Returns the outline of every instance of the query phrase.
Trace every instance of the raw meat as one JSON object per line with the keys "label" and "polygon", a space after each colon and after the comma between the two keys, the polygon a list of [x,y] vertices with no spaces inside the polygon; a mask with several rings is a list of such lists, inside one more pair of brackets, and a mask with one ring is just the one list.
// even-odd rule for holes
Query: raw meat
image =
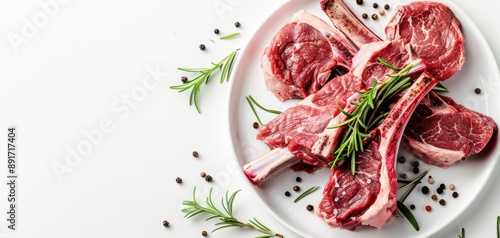
{"label": "raw meat", "polygon": [[317,91],[324,86],[331,76],[333,71],[343,73],[347,72],[351,65],[351,61],[355,51],[344,39],[339,31],[329,25],[321,19],[302,10],[295,14],[289,23],[282,27],[278,33],[273,37],[270,43],[267,47],[262,57],[261,66],[264,72],[266,87],[281,101],[294,98],[304,98]]}
{"label": "raw meat", "polygon": [[464,38],[460,28],[461,24],[452,11],[443,3],[423,1],[419,1],[403,5],[397,7],[393,15],[385,29],[386,35],[388,40],[398,39],[402,39],[407,43],[411,44],[417,55],[426,61],[430,73],[439,80],[446,80],[460,70],[464,62],[465,58]]}
{"label": "raw meat", "polygon": [[409,121],[405,132],[403,136],[402,143],[404,147],[427,163],[436,165],[445,168],[458,161],[460,161],[483,150],[498,128],[492,118],[464,107],[456,103],[450,97],[440,96],[432,92],[421,102]]}
{"label": "raw meat", "polygon": [[[349,73],[334,78],[318,92],[308,97],[295,106],[288,109],[260,128],[257,134],[257,138],[267,144],[273,150],[265,155],[245,165],[244,172],[251,181],[258,185],[282,170],[285,165],[290,166],[298,163],[294,157],[298,158],[303,162],[310,165],[329,167],[328,163],[333,160],[333,152],[336,148],[338,140],[343,128],[330,129],[326,128],[340,123],[347,119],[345,115],[340,113],[339,107],[349,112],[356,108],[352,103],[358,100],[360,94],[355,91],[363,90],[372,85],[375,80],[382,82],[388,79],[385,74],[393,73],[393,70],[388,68],[379,62],[378,57],[382,58],[395,65],[401,67],[413,61],[412,51],[400,41],[367,43],[353,59],[353,67]],[[423,67],[414,67],[414,71],[424,71]],[[290,153],[277,151],[287,149]]]}
{"label": "raw meat", "polygon": [[323,198],[315,210],[316,214],[324,219],[330,226],[344,229],[353,230],[362,225],[373,226],[379,228],[386,224],[397,210],[397,182],[394,163],[398,145],[406,123],[421,99],[437,84],[437,80],[428,74],[424,72],[394,105],[386,119],[376,128],[371,133],[370,141],[365,144],[366,151],[357,154],[356,167],[356,174],[352,176],[350,163],[345,163],[337,169],[333,170],[330,178],[323,192]]}

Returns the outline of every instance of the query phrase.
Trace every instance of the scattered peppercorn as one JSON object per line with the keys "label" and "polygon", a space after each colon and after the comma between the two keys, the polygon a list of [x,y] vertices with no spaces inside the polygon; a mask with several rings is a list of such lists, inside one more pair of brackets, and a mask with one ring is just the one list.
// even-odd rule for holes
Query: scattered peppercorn
{"label": "scattered peppercorn", "polygon": [[438,195],[439,194],[442,194],[443,192],[443,190],[440,186],[437,190]]}
{"label": "scattered peppercorn", "polygon": [[419,162],[417,161],[413,161],[412,164],[413,167],[419,167]]}
{"label": "scattered peppercorn", "polygon": [[285,196],[289,197],[291,195],[289,191],[286,191],[285,194]]}
{"label": "scattered peppercorn", "polygon": [[390,5],[389,4],[385,4],[384,7],[385,11],[386,10],[390,9]]}
{"label": "scattered peppercorn", "polygon": [[365,20],[366,19],[368,18],[368,14],[364,13],[363,12],[362,16]]}
{"label": "scattered peppercorn", "polygon": [[206,47],[204,44],[200,44],[199,47],[199,49],[203,51],[204,49],[205,51]]}
{"label": "scattered peppercorn", "polygon": [[443,206],[446,205],[446,201],[444,199],[440,199],[439,203],[441,203],[439,204]]}
{"label": "scattered peppercorn", "polygon": [[241,25],[241,23],[240,22],[236,22],[234,23],[235,27],[239,28]]}
{"label": "scattered peppercorn", "polygon": [[311,205],[307,205],[306,208],[307,211],[311,211],[315,208]]}
{"label": "scattered peppercorn", "polygon": [[454,184],[450,184],[449,186],[450,190],[454,190],[455,189],[455,185]]}
{"label": "scattered peppercorn", "polygon": [[302,178],[300,177],[296,177],[296,182],[301,182],[302,180]]}
{"label": "scattered peppercorn", "polygon": [[433,194],[431,197],[432,200],[436,201],[438,199],[437,196],[438,195]]}
{"label": "scattered peppercorn", "polygon": [[413,204],[411,204],[410,207],[411,210],[414,210],[415,209],[415,205]]}
{"label": "scattered peppercorn", "polygon": [[457,198],[459,196],[458,192],[453,192],[452,195],[453,198]]}
{"label": "scattered peppercorn", "polygon": [[203,236],[207,236],[208,235],[207,231],[203,230],[205,231],[202,231],[201,235]]}
{"label": "scattered peppercorn", "polygon": [[188,81],[188,78],[186,76],[182,76],[181,79],[182,82],[184,83]]}
{"label": "scattered peppercorn", "polygon": [[399,156],[401,157],[397,157],[399,158],[397,159],[399,163],[405,163],[406,162],[406,158],[403,156]]}
{"label": "scattered peppercorn", "polygon": [[373,8],[378,8],[378,3],[373,3]]}
{"label": "scattered peppercorn", "polygon": [[381,9],[380,11],[379,9],[379,13],[382,17],[385,13],[385,11]]}
{"label": "scattered peppercorn", "polygon": [[479,88],[477,88],[473,91],[477,94],[480,94],[481,93],[481,89]]}
{"label": "scattered peppercorn", "polygon": [[432,212],[432,207],[428,205],[425,207],[426,211],[430,212],[431,210]]}
{"label": "scattered peppercorn", "polygon": [[418,167],[414,167],[412,171],[414,172],[412,173],[418,174],[419,172],[419,168]]}
{"label": "scattered peppercorn", "polygon": [[179,177],[176,178],[176,183],[180,184],[181,182],[182,184],[182,179]]}
{"label": "scattered peppercorn", "polygon": [[408,177],[406,173],[402,173],[400,176],[402,177],[400,178],[407,179],[407,177]]}
{"label": "scattered peppercorn", "polygon": [[356,0],[356,2],[358,5],[362,5],[363,4],[363,0]]}
{"label": "scattered peppercorn", "polygon": [[211,177],[213,176],[207,175],[206,174],[205,179],[207,182],[212,182],[213,178]]}
{"label": "scattered peppercorn", "polygon": [[255,129],[259,128],[259,123],[258,122],[254,122],[253,125],[254,130]]}
{"label": "scattered peppercorn", "polygon": [[373,20],[377,20],[378,19],[378,15],[376,14],[372,14],[372,16],[371,16]]}
{"label": "scattered peppercorn", "polygon": [[430,190],[429,187],[425,186],[424,185],[421,189],[422,193],[424,194],[428,194]]}
{"label": "scattered peppercorn", "polygon": [[200,175],[203,179],[204,178],[206,177],[206,173],[205,172],[201,172]]}
{"label": "scattered peppercorn", "polygon": [[429,176],[428,181],[429,184],[434,184],[435,181],[434,180],[432,176]]}
{"label": "scattered peppercorn", "polygon": [[299,186],[295,186],[294,185],[293,190],[297,192],[298,190],[299,192],[300,188]]}
{"label": "scattered peppercorn", "polygon": [[165,227],[169,227],[169,222],[166,220],[163,221],[163,226]]}
{"label": "scattered peppercorn", "polygon": [[215,34],[219,34],[220,30],[219,32],[219,29],[215,28],[214,31]]}
{"label": "scattered peppercorn", "polygon": [[199,157],[199,153],[197,151],[193,151],[192,154],[193,157]]}

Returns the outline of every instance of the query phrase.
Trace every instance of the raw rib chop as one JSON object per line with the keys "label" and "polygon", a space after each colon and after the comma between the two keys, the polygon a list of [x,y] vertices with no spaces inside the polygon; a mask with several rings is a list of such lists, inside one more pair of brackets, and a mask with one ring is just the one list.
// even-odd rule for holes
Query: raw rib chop
{"label": "raw rib chop", "polygon": [[394,163],[400,138],[406,123],[421,99],[437,84],[437,80],[428,74],[424,72],[394,105],[386,119],[376,128],[371,133],[371,140],[366,143],[364,152],[357,155],[355,177],[351,173],[350,163],[345,163],[333,171],[329,180],[323,192],[323,198],[315,210],[316,214],[324,219],[330,226],[344,229],[353,230],[362,225],[372,226],[380,228],[388,222],[396,211],[397,197],[397,182]]}
{"label": "raw rib chop", "polygon": [[301,10],[295,14],[289,23],[282,27],[278,33],[274,36],[264,52],[261,62],[261,66],[264,72],[266,87],[281,101],[294,98],[304,98],[317,91],[324,86],[332,74],[332,70],[342,72],[348,71],[351,65],[351,61],[355,51],[345,40],[337,29],[333,28],[320,18]]}
{"label": "raw rib chop", "polygon": [[419,1],[396,7],[394,14],[385,29],[387,39],[403,39],[406,43],[410,43],[418,56],[426,61],[430,73],[439,80],[444,80],[449,78],[462,68],[465,58],[464,39],[460,28],[461,24],[452,11],[445,4],[436,2]]}
{"label": "raw rib chop", "polygon": [[404,147],[427,163],[436,165],[445,168],[456,162],[478,153],[486,146],[492,136],[498,129],[496,124],[492,118],[477,112],[468,109],[461,105],[456,103],[450,97],[440,96],[431,92],[422,102],[417,108],[409,121],[405,132],[403,136],[402,143]]}
{"label": "raw rib chop", "polygon": [[[315,94],[311,95],[296,105],[286,110],[265,125],[260,128],[256,137],[268,145],[272,151],[249,163],[244,166],[244,172],[251,181],[258,185],[282,170],[283,167],[290,166],[298,163],[294,156],[307,164],[328,167],[328,162],[333,161],[333,152],[336,148],[338,139],[342,132],[342,128],[332,129],[326,127],[338,124],[347,119],[345,115],[340,113],[339,106],[347,111],[354,110],[355,106],[351,103],[359,98],[357,91],[363,90],[372,85],[375,80],[382,82],[388,78],[384,75],[394,72],[378,61],[378,57],[385,59],[397,66],[401,67],[413,61],[412,51],[400,41],[367,43],[353,59],[353,67],[349,73],[332,79],[326,86]],[[424,71],[423,67],[414,67],[413,71]]]}

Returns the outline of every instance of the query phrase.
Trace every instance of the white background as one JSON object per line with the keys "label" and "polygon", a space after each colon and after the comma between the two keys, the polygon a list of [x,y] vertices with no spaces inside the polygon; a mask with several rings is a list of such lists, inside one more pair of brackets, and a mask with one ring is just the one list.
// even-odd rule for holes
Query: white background
{"label": "white background", "polygon": [[[194,185],[202,192],[213,186],[222,191],[242,189],[235,204],[237,216],[247,219],[257,217],[265,224],[288,237],[297,237],[265,212],[241,183],[243,179],[232,155],[227,124],[228,84],[219,85],[216,78],[203,89],[200,97],[202,114],[188,105],[188,93],[179,94],[167,87],[179,83],[182,75],[175,67],[204,67],[211,61],[218,61],[234,49],[245,47],[253,34],[266,18],[287,1],[199,0],[184,1],[132,0],[113,1],[51,0],[23,1],[1,0],[0,5],[0,93],[1,101],[0,122],[6,140],[8,126],[17,126],[18,181],[17,223],[15,232],[6,229],[7,185],[0,185],[0,237],[199,237],[202,230],[212,231],[213,223],[200,219],[186,220],[180,211],[182,201],[190,198]],[[496,216],[500,214],[499,165],[484,190],[465,213],[434,237],[457,237],[461,228],[466,227],[467,237],[496,237]],[[497,60],[500,56],[500,32],[496,30],[500,19],[499,2],[455,0],[456,4],[476,23],[490,45]],[[209,237],[254,237],[259,233],[238,229],[228,229],[212,233]],[[212,31],[219,27],[222,35],[240,31],[240,37],[222,42]],[[203,170],[215,178],[211,185],[198,176]],[[6,159],[1,162],[0,176],[5,179]],[[164,218],[171,222],[169,229],[162,226]],[[76,156],[71,152],[90,144]],[[197,48],[202,43],[208,46],[204,53]],[[193,149],[200,153],[199,159],[191,156]],[[175,183],[175,177],[183,177],[183,184]],[[242,28],[234,28],[234,21],[241,22]],[[67,169],[55,173],[54,166]],[[6,146],[1,146],[2,154],[6,155]]]}

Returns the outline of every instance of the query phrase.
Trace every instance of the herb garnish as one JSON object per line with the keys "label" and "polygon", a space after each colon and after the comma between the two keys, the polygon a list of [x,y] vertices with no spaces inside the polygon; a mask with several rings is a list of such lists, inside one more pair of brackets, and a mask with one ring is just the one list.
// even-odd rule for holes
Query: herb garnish
{"label": "herb garnish", "polygon": [[306,191],[304,192],[295,199],[294,202],[295,203],[299,201],[305,197],[309,195],[314,192],[320,188],[320,186],[315,186],[313,187],[312,187]]}
{"label": "herb garnish", "polygon": [[347,158],[351,158],[351,172],[354,176],[356,163],[355,164],[356,153],[364,151],[363,140],[370,137],[369,132],[381,121],[388,115],[388,112],[380,113],[382,105],[392,97],[405,89],[411,85],[410,79],[407,75],[410,70],[414,65],[410,64],[403,68],[399,68],[390,64],[381,58],[378,58],[379,62],[391,69],[398,71],[396,74],[387,74],[391,79],[384,82],[375,81],[367,91],[358,92],[360,95],[359,101],[351,104],[357,106],[352,112],[348,112],[341,108],[340,111],[349,118],[343,122],[327,128],[331,129],[343,126],[347,126],[346,131],[342,138],[336,151],[334,152],[335,160],[330,163],[331,168],[334,168],[335,164],[340,161]]}
{"label": "herb garnish", "polygon": [[250,106],[260,125],[264,125],[263,124],[260,119],[260,118],[257,113],[254,106],[255,105],[261,109],[267,112],[275,114],[279,114],[282,112],[277,110],[268,109],[259,104],[251,95],[247,96],[246,95],[246,99]]}
{"label": "herb garnish", "polygon": [[500,216],[497,216],[497,237],[500,238]]}
{"label": "herb garnish", "polygon": [[239,33],[241,32],[237,32],[233,33],[226,35],[220,37],[221,40],[234,38],[235,37],[241,34]]}
{"label": "herb garnish", "polygon": [[457,235],[460,237],[458,238],[465,238],[465,230],[466,229],[462,228],[461,233],[461,235]]}
{"label": "herb garnish", "polygon": [[416,186],[425,176],[429,171],[429,169],[428,169],[415,178],[415,179],[397,189],[402,189],[410,187],[410,188],[404,196],[400,201],[397,201],[398,215],[402,217],[405,217],[416,230],[419,231],[419,226],[418,222],[409,209],[404,205],[404,201],[413,190]]}
{"label": "herb garnish", "polygon": [[237,219],[233,216],[233,208],[234,200],[237,194],[240,190],[235,191],[229,197],[229,193],[230,192],[226,191],[226,196],[221,199],[221,203],[224,211],[222,211],[214,205],[212,198],[212,192],[213,188],[211,188],[208,196],[205,201],[205,206],[197,202],[196,197],[196,186],[193,190],[193,201],[187,200],[182,202],[186,207],[181,210],[188,213],[183,217],[190,218],[203,213],[206,213],[211,215],[206,221],[217,218],[221,221],[215,224],[216,228],[212,232],[225,228],[232,227],[249,228],[263,233],[267,235],[257,237],[261,238],[284,237],[283,235],[275,232],[271,230],[267,227],[261,223],[255,218],[246,223],[241,221]]}
{"label": "herb garnish", "polygon": [[191,92],[190,97],[189,104],[192,105],[194,104],[198,112],[201,113],[199,106],[199,99],[198,95],[201,90],[202,85],[208,83],[211,76],[216,70],[221,70],[221,74],[220,81],[221,84],[225,82],[229,81],[229,79],[236,54],[239,49],[236,49],[218,63],[217,64],[213,63],[213,67],[209,68],[178,68],[178,70],[200,74],[193,79],[185,82],[185,83],[178,85],[170,86],[170,89],[177,90],[181,92],[185,91],[191,88]]}

